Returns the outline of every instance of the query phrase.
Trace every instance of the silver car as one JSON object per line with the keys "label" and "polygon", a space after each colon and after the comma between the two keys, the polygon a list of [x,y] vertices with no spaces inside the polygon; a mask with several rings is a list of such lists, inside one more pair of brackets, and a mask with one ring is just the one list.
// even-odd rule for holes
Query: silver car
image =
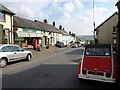
{"label": "silver car", "polygon": [[32,54],[30,51],[27,51],[20,47],[16,45],[7,44],[5,45],[0,45],[0,67],[2,68],[6,66],[7,64],[7,63],[19,60],[25,59],[29,61],[30,61],[33,55]]}

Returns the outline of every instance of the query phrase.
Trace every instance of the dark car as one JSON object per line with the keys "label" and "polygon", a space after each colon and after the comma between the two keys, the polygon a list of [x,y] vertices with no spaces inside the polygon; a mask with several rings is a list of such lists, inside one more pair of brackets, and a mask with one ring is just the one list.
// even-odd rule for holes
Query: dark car
{"label": "dark car", "polygon": [[61,47],[59,48],[64,47],[64,43],[60,41],[57,41],[56,43],[56,47]]}

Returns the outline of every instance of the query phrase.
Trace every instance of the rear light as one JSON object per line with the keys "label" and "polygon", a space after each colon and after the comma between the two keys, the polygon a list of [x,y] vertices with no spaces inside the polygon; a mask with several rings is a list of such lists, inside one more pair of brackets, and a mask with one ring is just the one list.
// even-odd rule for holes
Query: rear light
{"label": "rear light", "polygon": [[81,60],[78,65],[78,74],[80,74],[81,66]]}
{"label": "rear light", "polygon": [[82,71],[82,74],[86,75],[87,73],[87,69],[85,67]]}
{"label": "rear light", "polygon": [[109,78],[111,77],[111,72],[106,72],[106,77]]}

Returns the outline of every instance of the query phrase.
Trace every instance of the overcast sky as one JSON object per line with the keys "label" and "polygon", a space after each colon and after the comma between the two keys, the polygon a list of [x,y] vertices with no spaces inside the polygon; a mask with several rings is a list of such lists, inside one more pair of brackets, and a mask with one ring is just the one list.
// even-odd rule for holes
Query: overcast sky
{"label": "overcast sky", "polygon": [[113,14],[117,11],[117,7],[115,5],[117,1],[118,0],[94,0],[94,19],[93,16],[93,0],[43,0],[45,1],[41,0],[1,0],[0,2],[5,6],[16,14],[16,15],[27,19],[33,20],[37,19],[36,20],[44,21],[42,20],[47,19],[49,24],[53,24],[52,23],[54,20],[56,24],[56,27],[59,27],[59,25],[62,25],[68,33],[70,30],[71,32],[76,34],[77,35],[88,35],[88,34],[92,35],[93,33],[93,21],[95,21],[95,27],[97,27],[98,26]]}

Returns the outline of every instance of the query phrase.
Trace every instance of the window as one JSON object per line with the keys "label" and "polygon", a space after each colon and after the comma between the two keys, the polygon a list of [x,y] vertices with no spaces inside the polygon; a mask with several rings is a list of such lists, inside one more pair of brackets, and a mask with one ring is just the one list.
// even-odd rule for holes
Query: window
{"label": "window", "polygon": [[113,27],[113,33],[117,33],[117,27]]}
{"label": "window", "polygon": [[110,56],[111,52],[110,54],[110,49],[108,48],[87,48],[85,52],[85,55],[90,56]]}
{"label": "window", "polygon": [[21,51],[21,49],[20,48],[16,46],[12,46],[12,51]]}
{"label": "window", "polygon": [[1,22],[5,22],[5,13],[1,12],[0,13],[0,20]]}
{"label": "window", "polygon": [[2,48],[1,51],[4,52],[12,52],[11,47],[12,46],[6,46]]}
{"label": "window", "polygon": [[115,44],[117,44],[117,39],[115,38],[113,38],[113,44],[117,45]]}

